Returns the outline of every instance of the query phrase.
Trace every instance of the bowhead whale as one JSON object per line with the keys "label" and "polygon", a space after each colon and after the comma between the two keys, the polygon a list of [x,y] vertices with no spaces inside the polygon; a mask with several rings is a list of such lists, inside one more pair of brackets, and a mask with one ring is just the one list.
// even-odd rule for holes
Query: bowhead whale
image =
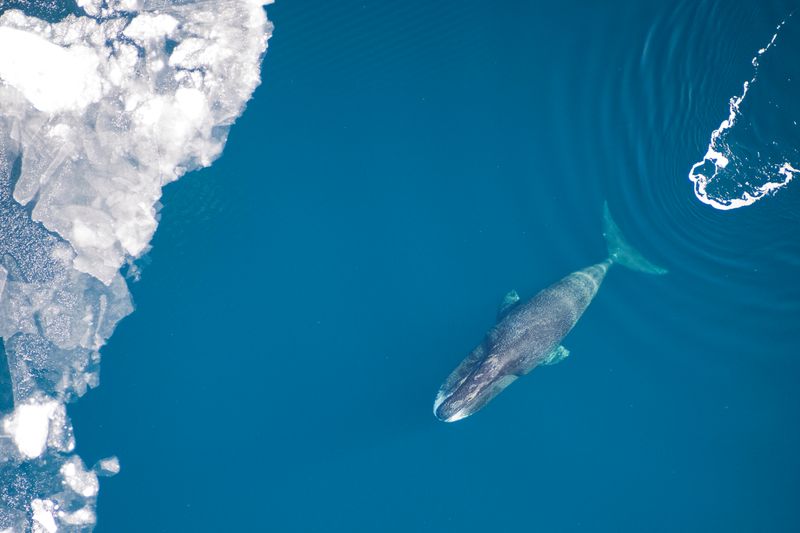
{"label": "bowhead whale", "polygon": [[444,422],[453,422],[471,415],[480,409],[518,378],[528,373],[539,365],[551,365],[559,362],[570,354],[561,344],[562,339],[569,333],[594,297],[610,267],[619,264],[633,270],[651,274],[666,274],[666,270],[653,264],[627,243],[612,218],[606,203],[602,220],[609,257],[603,261],[573,273],[543,290],[525,303],[521,303],[516,291],[508,292],[498,311],[498,322],[486,335],[483,341],[449,376],[440,388],[434,404],[434,415]]}

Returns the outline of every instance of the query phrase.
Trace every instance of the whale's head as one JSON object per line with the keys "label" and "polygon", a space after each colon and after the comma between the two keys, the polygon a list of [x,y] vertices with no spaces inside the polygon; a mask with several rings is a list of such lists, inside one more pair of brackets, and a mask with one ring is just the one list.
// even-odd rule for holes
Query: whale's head
{"label": "whale's head", "polygon": [[516,375],[507,373],[490,357],[449,390],[440,389],[434,404],[433,414],[442,422],[455,422],[471,415],[479,410],[516,379]]}
{"label": "whale's head", "polygon": [[462,419],[472,414],[475,410],[467,408],[464,402],[452,395],[448,397],[442,397],[440,392],[434,404],[434,415],[440,420],[444,422],[454,422]]}

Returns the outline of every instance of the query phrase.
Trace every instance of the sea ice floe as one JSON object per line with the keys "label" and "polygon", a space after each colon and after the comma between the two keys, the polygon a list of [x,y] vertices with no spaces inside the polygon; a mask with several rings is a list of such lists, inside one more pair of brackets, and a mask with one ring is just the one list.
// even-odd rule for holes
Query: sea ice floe
{"label": "sea ice floe", "polygon": [[95,496],[98,492],[99,488],[99,484],[97,476],[93,471],[84,469],[82,463],[76,457],[72,457],[61,466],[60,471],[65,484],[75,492],[87,498]]}
{"label": "sea ice floe", "polygon": [[55,533],[58,529],[55,519],[55,504],[52,500],[36,498],[31,502],[33,525],[32,531],[37,532]]}
{"label": "sea ice floe", "polygon": [[120,470],[120,464],[118,459],[116,456],[102,459],[95,465],[94,469],[98,475],[103,476],[112,476],[118,474]]}
{"label": "sea ice floe", "polygon": [[0,335],[8,370],[0,369],[0,398],[12,397],[13,405],[0,412],[0,531],[87,531],[94,522],[99,476],[120,472],[116,457],[101,460],[89,471],[73,451],[75,443],[64,405],[98,384],[99,352],[120,320],[133,310],[121,268],[146,252],[157,225],[157,207],[163,186],[191,170],[209,165],[221,154],[229,129],[260,82],[260,65],[271,31],[261,0],[77,0],[81,12],[53,21],[35,17],[36,1],[27,12],[0,7],[0,167]]}

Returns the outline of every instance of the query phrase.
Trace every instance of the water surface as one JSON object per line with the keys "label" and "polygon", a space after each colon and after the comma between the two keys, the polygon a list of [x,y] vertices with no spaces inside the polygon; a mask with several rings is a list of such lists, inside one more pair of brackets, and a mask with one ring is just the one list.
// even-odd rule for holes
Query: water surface
{"label": "water surface", "polygon": [[[268,9],[276,28],[264,65],[263,84],[232,132],[224,155],[215,165],[166,188],[160,226],[139,281],[131,288],[137,311],[122,322],[103,354],[102,385],[71,408],[80,453],[90,460],[118,454],[123,472],[102,485],[98,531],[698,531],[795,531],[800,528],[799,389],[800,363],[794,329],[800,318],[798,183],[743,209],[718,211],[696,199],[688,174],[753,71],[750,61],[798,4],[794,2],[500,2],[342,1],[280,2]],[[456,424],[441,424],[430,412],[438,385],[493,324],[496,307],[511,288],[528,298],[560,277],[604,258],[600,213],[606,199],[626,236],[650,259],[669,268],[669,276],[651,277],[615,268],[565,345],[572,353],[564,363],[534,371],[473,417]],[[777,41],[774,58],[797,69],[797,59]],[[797,130],[790,130],[779,141],[797,147]],[[796,16],[784,29],[798,34]]]}

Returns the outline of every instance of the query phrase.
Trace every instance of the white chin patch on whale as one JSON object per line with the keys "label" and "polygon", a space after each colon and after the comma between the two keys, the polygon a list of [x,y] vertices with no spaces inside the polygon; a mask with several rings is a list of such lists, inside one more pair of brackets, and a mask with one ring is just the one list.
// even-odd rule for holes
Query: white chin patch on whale
{"label": "white chin patch on whale", "polygon": [[442,391],[440,390],[437,394],[434,404],[433,409],[434,414],[436,414],[439,408],[443,402],[447,399],[447,395]]}
{"label": "white chin patch on whale", "polygon": [[467,417],[471,414],[465,409],[461,409],[453,415],[443,421],[447,423],[452,423],[463,419]]}

